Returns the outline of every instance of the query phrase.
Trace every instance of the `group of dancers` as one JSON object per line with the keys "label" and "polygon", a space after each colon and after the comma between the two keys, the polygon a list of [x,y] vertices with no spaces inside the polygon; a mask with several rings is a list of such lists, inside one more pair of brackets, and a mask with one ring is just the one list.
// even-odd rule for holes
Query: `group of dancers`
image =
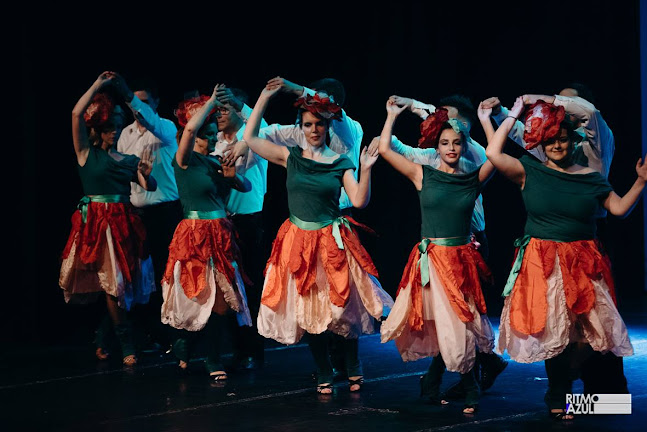
{"label": "group of dancers", "polygon": [[[306,334],[317,370],[317,393],[332,394],[335,370],[342,368],[347,377],[350,391],[360,391],[364,377],[358,354],[358,336],[380,330],[382,343],[394,340],[404,362],[433,357],[428,372],[420,379],[421,391],[433,404],[446,405],[446,397],[439,391],[444,370],[460,373],[460,382],[451,388],[465,399],[463,414],[474,415],[481,395],[508,364],[496,353],[494,336],[481,286],[492,278],[483,255],[487,253],[481,192],[496,170],[519,186],[527,213],[524,236],[515,242],[516,258],[502,296],[505,297],[496,349],[522,364],[545,360],[549,388],[545,397],[551,417],[566,419],[565,395],[572,390],[570,370],[575,353],[587,349],[619,358],[634,354],[626,328],[616,306],[610,262],[596,237],[596,220],[607,215],[626,216],[638,201],[647,180],[647,166],[639,159],[634,186],[621,198],[606,180],[614,149],[613,136],[594,105],[567,87],[558,96],[522,95],[509,111],[494,97],[479,103],[477,115],[488,141],[487,149],[469,136],[475,118],[470,115],[469,99],[457,95],[441,101],[441,107],[394,95],[386,103],[387,115],[381,135],[359,151],[364,131],[343,109],[344,87],[334,79],[319,80],[309,88],[276,76],[266,84],[252,110],[239,90],[216,84],[212,94],[184,99],[175,110],[178,126],[155,113],[159,100],[149,87],[133,92],[117,72],[103,72],[79,100],[72,113],[73,139],[84,196],[72,218],[72,229],[62,257],[60,284],[67,301],[89,302],[105,295],[108,312],[97,331],[96,357],[109,357],[108,335],[116,336],[125,366],[137,364],[133,331],[127,311],[160,296],[157,320],[175,329],[169,339],[180,369],[186,370],[198,334],[206,338],[206,366],[212,380],[227,380],[227,372],[220,355],[220,341],[230,319],[241,333],[233,337],[236,359],[262,363],[263,337],[294,345]],[[379,155],[415,185],[422,213],[421,239],[410,254],[394,301],[378,282],[378,271],[356,233],[369,228],[352,218],[350,208],[364,208],[371,198],[371,171]],[[266,263],[262,253],[262,212],[268,162],[286,167],[289,217],[280,227]],[[279,91],[296,95],[296,125],[269,125],[262,119],[271,100]],[[391,133],[397,118],[406,109],[422,117],[418,147],[406,146]],[[502,152],[508,136],[529,151],[519,159]],[[133,113],[135,121],[125,128],[118,96]]]}

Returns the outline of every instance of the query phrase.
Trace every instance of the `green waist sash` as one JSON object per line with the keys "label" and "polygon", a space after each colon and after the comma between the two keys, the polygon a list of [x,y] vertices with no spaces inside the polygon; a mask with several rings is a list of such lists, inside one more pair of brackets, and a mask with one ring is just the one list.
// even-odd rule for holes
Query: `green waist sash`
{"label": "green waist sash", "polygon": [[81,199],[77,205],[77,209],[81,211],[83,224],[87,222],[87,208],[90,202],[107,203],[129,203],[130,199],[128,195],[123,195],[115,194],[113,195],[101,195],[85,196]]}
{"label": "green waist sash", "polygon": [[[526,248],[530,241],[533,237],[526,235],[522,237],[515,240],[514,244],[515,248],[519,248],[519,250],[508,278],[501,296],[505,297],[509,296],[512,291],[521,268],[522,263]],[[546,240],[558,242],[563,242],[559,240],[548,239],[541,239]]]}
{"label": "green waist sash", "polygon": [[461,237],[439,238],[435,239],[425,238],[419,243],[418,247],[420,254],[420,258],[417,264],[420,270],[422,285],[423,287],[430,283],[429,266],[429,260],[427,250],[430,243],[441,246],[462,246],[470,243],[471,239],[468,235],[467,237]]}
{"label": "green waist sash", "polygon": [[345,225],[350,230],[350,224],[346,218],[342,216],[332,220],[313,222],[304,221],[291,214],[288,219],[300,229],[312,231],[321,229],[330,225],[332,225],[332,233],[338,248],[343,250],[344,248],[343,242],[341,237],[340,228],[341,225]]}
{"label": "green waist sash", "polygon": [[227,217],[226,210],[216,210],[212,211],[184,211],[184,219],[193,219],[210,220],[223,218]]}

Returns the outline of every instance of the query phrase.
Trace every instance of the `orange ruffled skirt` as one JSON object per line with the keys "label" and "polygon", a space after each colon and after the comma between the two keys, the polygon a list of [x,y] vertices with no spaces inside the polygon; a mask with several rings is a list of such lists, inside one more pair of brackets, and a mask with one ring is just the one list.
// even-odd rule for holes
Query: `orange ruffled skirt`
{"label": "orange ruffled skirt", "polygon": [[142,222],[130,203],[108,203],[90,202],[87,207],[86,223],[83,222],[81,211],[76,211],[71,218],[72,228],[62,255],[62,262],[58,285],[63,289],[66,302],[85,303],[96,301],[104,292],[117,298],[120,307],[128,309],[135,303],[147,303],[151,292],[155,291],[154,273],[151,260],[145,246],[146,231]]}
{"label": "orange ruffled skirt", "polygon": [[241,261],[240,252],[236,243],[233,225],[226,217],[218,219],[184,219],[178,224],[169,248],[169,257],[162,283],[163,303],[161,316],[162,322],[175,328],[198,332],[205,326],[212,312],[224,315],[230,310],[236,312],[239,325],[251,326],[251,318],[247,302],[244,283],[245,277],[237,263]]}
{"label": "orange ruffled skirt", "polygon": [[490,322],[486,314],[486,307],[481,288],[481,280],[491,280],[491,274],[480,254],[471,244],[459,246],[443,246],[429,243],[427,250],[430,283],[423,287],[418,262],[421,255],[417,244],[412,250],[399,287],[394,307],[386,321],[381,324],[381,339],[383,343],[394,340],[404,361],[412,361],[441,354],[448,370],[454,372],[465,373],[473,368],[476,352],[476,346],[483,352],[492,352],[494,345],[494,333]]}
{"label": "orange ruffled skirt", "polygon": [[[293,344],[299,341],[304,333],[319,334],[328,330],[347,338],[357,338],[361,333],[369,334],[375,331],[375,319],[380,319],[393,304],[393,300],[381,287],[377,279],[378,273],[370,257],[361,244],[355,232],[344,225],[339,226],[344,249],[339,249],[332,233],[332,225],[316,230],[303,230],[288,220],[279,229],[265,271],[265,278],[259,314],[257,323],[259,334],[285,344]],[[360,225],[348,218],[354,225]]]}
{"label": "orange ruffled skirt", "polygon": [[529,363],[550,359],[558,355],[572,342],[586,342],[596,351],[605,352],[611,351],[618,356],[633,355],[633,348],[629,339],[626,327],[616,307],[614,287],[609,259],[601,253],[595,240],[560,242],[532,238],[526,248],[520,271],[511,293],[505,300],[500,322],[497,351],[501,353],[507,350],[512,359],[518,362]]}

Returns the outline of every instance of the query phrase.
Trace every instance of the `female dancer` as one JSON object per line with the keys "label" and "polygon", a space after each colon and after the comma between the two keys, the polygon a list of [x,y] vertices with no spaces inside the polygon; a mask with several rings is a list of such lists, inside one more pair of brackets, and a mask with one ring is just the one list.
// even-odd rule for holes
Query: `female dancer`
{"label": "female dancer", "polygon": [[616,216],[626,216],[636,203],[647,181],[647,168],[640,159],[635,167],[638,177],[630,191],[623,197],[618,196],[604,177],[591,169],[572,163],[573,146],[580,137],[565,116],[563,108],[540,101],[530,107],[526,116],[524,139],[529,149],[541,144],[547,158],[543,164],[528,156],[517,159],[503,153],[506,136],[524,110],[524,101],[520,96],[505,120],[490,140],[486,153],[489,160],[509,179],[519,185],[528,214],[523,237],[514,243],[518,249],[515,262],[503,294],[505,298],[500,324],[500,334],[497,351],[507,350],[513,360],[524,363],[544,361],[548,378],[548,388],[545,397],[551,416],[557,419],[573,419],[565,410],[565,395],[571,391],[569,350],[574,342],[585,342],[596,351],[611,352],[619,356],[633,355],[633,350],[625,326],[617,310],[609,259],[601,252],[596,239],[595,215],[600,205]]}
{"label": "female dancer", "polygon": [[[397,106],[393,98],[387,102],[387,117],[379,142],[379,154],[395,168],[412,181],[419,193],[422,216],[422,241],[412,250],[401,281],[395,305],[381,329],[383,343],[394,339],[404,361],[410,361],[433,356],[428,373],[421,379],[421,388],[429,388],[431,401],[438,404],[447,404],[440,396],[441,379],[445,369],[460,373],[466,396],[463,414],[473,415],[478,408],[479,388],[473,373],[476,345],[482,352],[492,352],[494,341],[492,327],[486,315],[486,307],[479,280],[491,277],[489,269],[471,242],[470,223],[475,202],[483,186],[495,171],[490,162],[477,166],[460,157],[466,150],[467,130],[462,122],[448,118],[447,109],[439,108],[421,124],[420,147],[436,147],[437,167],[419,165],[410,161],[391,149],[392,128],[398,116],[407,106]],[[491,124],[486,134],[494,133]]]}
{"label": "female dancer", "polygon": [[[224,106],[216,99],[217,85],[211,96],[201,96],[181,102],[176,112],[180,126],[178,150],[172,162],[185,218],[178,224],[169,248],[169,258],[162,283],[164,302],[162,306],[162,322],[178,329],[194,332],[204,329],[208,349],[206,367],[211,377],[216,381],[226,380],[227,376],[220,358],[220,343],[226,314],[230,311],[237,312],[238,324],[250,326],[251,322],[241,270],[239,264],[241,259],[232,224],[226,217],[225,207],[229,193],[232,188],[242,192],[252,190],[249,181],[236,173],[235,167],[228,167],[209,155],[214,149],[218,133],[216,121],[220,114],[217,108]],[[179,366],[183,371],[187,368],[194,337],[181,331],[173,346],[173,351],[179,360]]]}
{"label": "female dancer", "polygon": [[290,217],[280,228],[267,264],[265,280],[258,320],[259,334],[286,344],[293,344],[299,341],[305,332],[309,333],[309,343],[317,368],[318,383],[317,392],[324,394],[332,393],[333,370],[329,358],[326,330],[345,337],[344,350],[346,367],[351,392],[361,388],[363,374],[358,356],[358,338],[361,333],[373,333],[374,319],[379,319],[394,300],[378,285],[376,269],[350,224],[359,225],[352,218],[341,216],[339,206],[340,188],[344,187],[354,207],[363,208],[369,203],[371,169],[378,157],[377,152],[363,151],[360,156],[361,176],[359,184],[353,176],[354,166],[347,156],[335,153],[326,145],[329,122],[339,118],[341,108],[326,97],[308,95],[297,100],[295,106],[299,106],[298,123],[308,145],[306,149],[280,146],[258,137],[259,124],[269,101],[279,90],[279,86],[268,86],[263,89],[247,125],[244,138],[252,150],[269,161],[287,168],[287,186]]}
{"label": "female dancer", "polygon": [[66,301],[85,303],[96,300],[100,293],[105,293],[108,312],[97,331],[96,346],[96,356],[102,360],[107,359],[107,335],[113,327],[121,346],[123,363],[128,366],[136,364],[135,349],[131,330],[126,318],[125,310],[129,310],[133,303],[147,303],[151,292],[155,290],[152,264],[144,246],[145,230],[140,218],[135,214],[129,199],[131,182],[136,182],[144,188],[151,191],[156,190],[156,182],[151,175],[152,165],[150,148],[140,158],[115,152],[114,147],[123,126],[123,113],[106,94],[98,92],[116,78],[115,72],[103,72],[77,103],[72,112],[73,141],[83,188],[85,194],[72,218],[72,229],[64,251],[59,283],[64,292]]}

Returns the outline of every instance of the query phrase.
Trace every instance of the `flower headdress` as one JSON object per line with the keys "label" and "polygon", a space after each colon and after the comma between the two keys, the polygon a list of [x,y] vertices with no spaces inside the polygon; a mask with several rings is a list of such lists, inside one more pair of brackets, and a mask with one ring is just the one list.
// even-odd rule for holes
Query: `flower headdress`
{"label": "flower headdress", "polygon": [[525,128],[523,138],[526,144],[525,148],[529,150],[544,142],[548,141],[555,138],[559,134],[562,122],[565,117],[565,110],[563,106],[556,106],[540,100],[528,108],[525,119]]}
{"label": "flower headdress", "polygon": [[105,93],[96,93],[94,96],[90,104],[84,114],[84,119],[87,126],[92,128],[96,128],[107,122],[114,110],[115,106],[111,98]]}
{"label": "flower headdress", "polygon": [[429,148],[434,146],[437,141],[444,124],[448,123],[457,134],[462,133],[465,137],[469,137],[469,132],[465,124],[454,118],[449,118],[447,108],[437,108],[435,112],[427,117],[420,125],[421,137],[419,138],[418,145],[421,148]]}
{"label": "flower headdress", "polygon": [[318,94],[313,95],[306,95],[297,99],[294,104],[294,106],[329,120],[332,119],[340,120],[342,113],[342,107],[335,103],[332,97],[322,97]]}
{"label": "flower headdress", "polygon": [[[174,111],[174,115],[177,117],[179,125],[184,128],[188,122],[202,107],[211,97],[204,95],[200,95],[195,97],[181,101],[178,106]],[[205,120],[205,124],[209,120],[210,116],[215,113],[216,109],[214,108],[208,115]]]}

